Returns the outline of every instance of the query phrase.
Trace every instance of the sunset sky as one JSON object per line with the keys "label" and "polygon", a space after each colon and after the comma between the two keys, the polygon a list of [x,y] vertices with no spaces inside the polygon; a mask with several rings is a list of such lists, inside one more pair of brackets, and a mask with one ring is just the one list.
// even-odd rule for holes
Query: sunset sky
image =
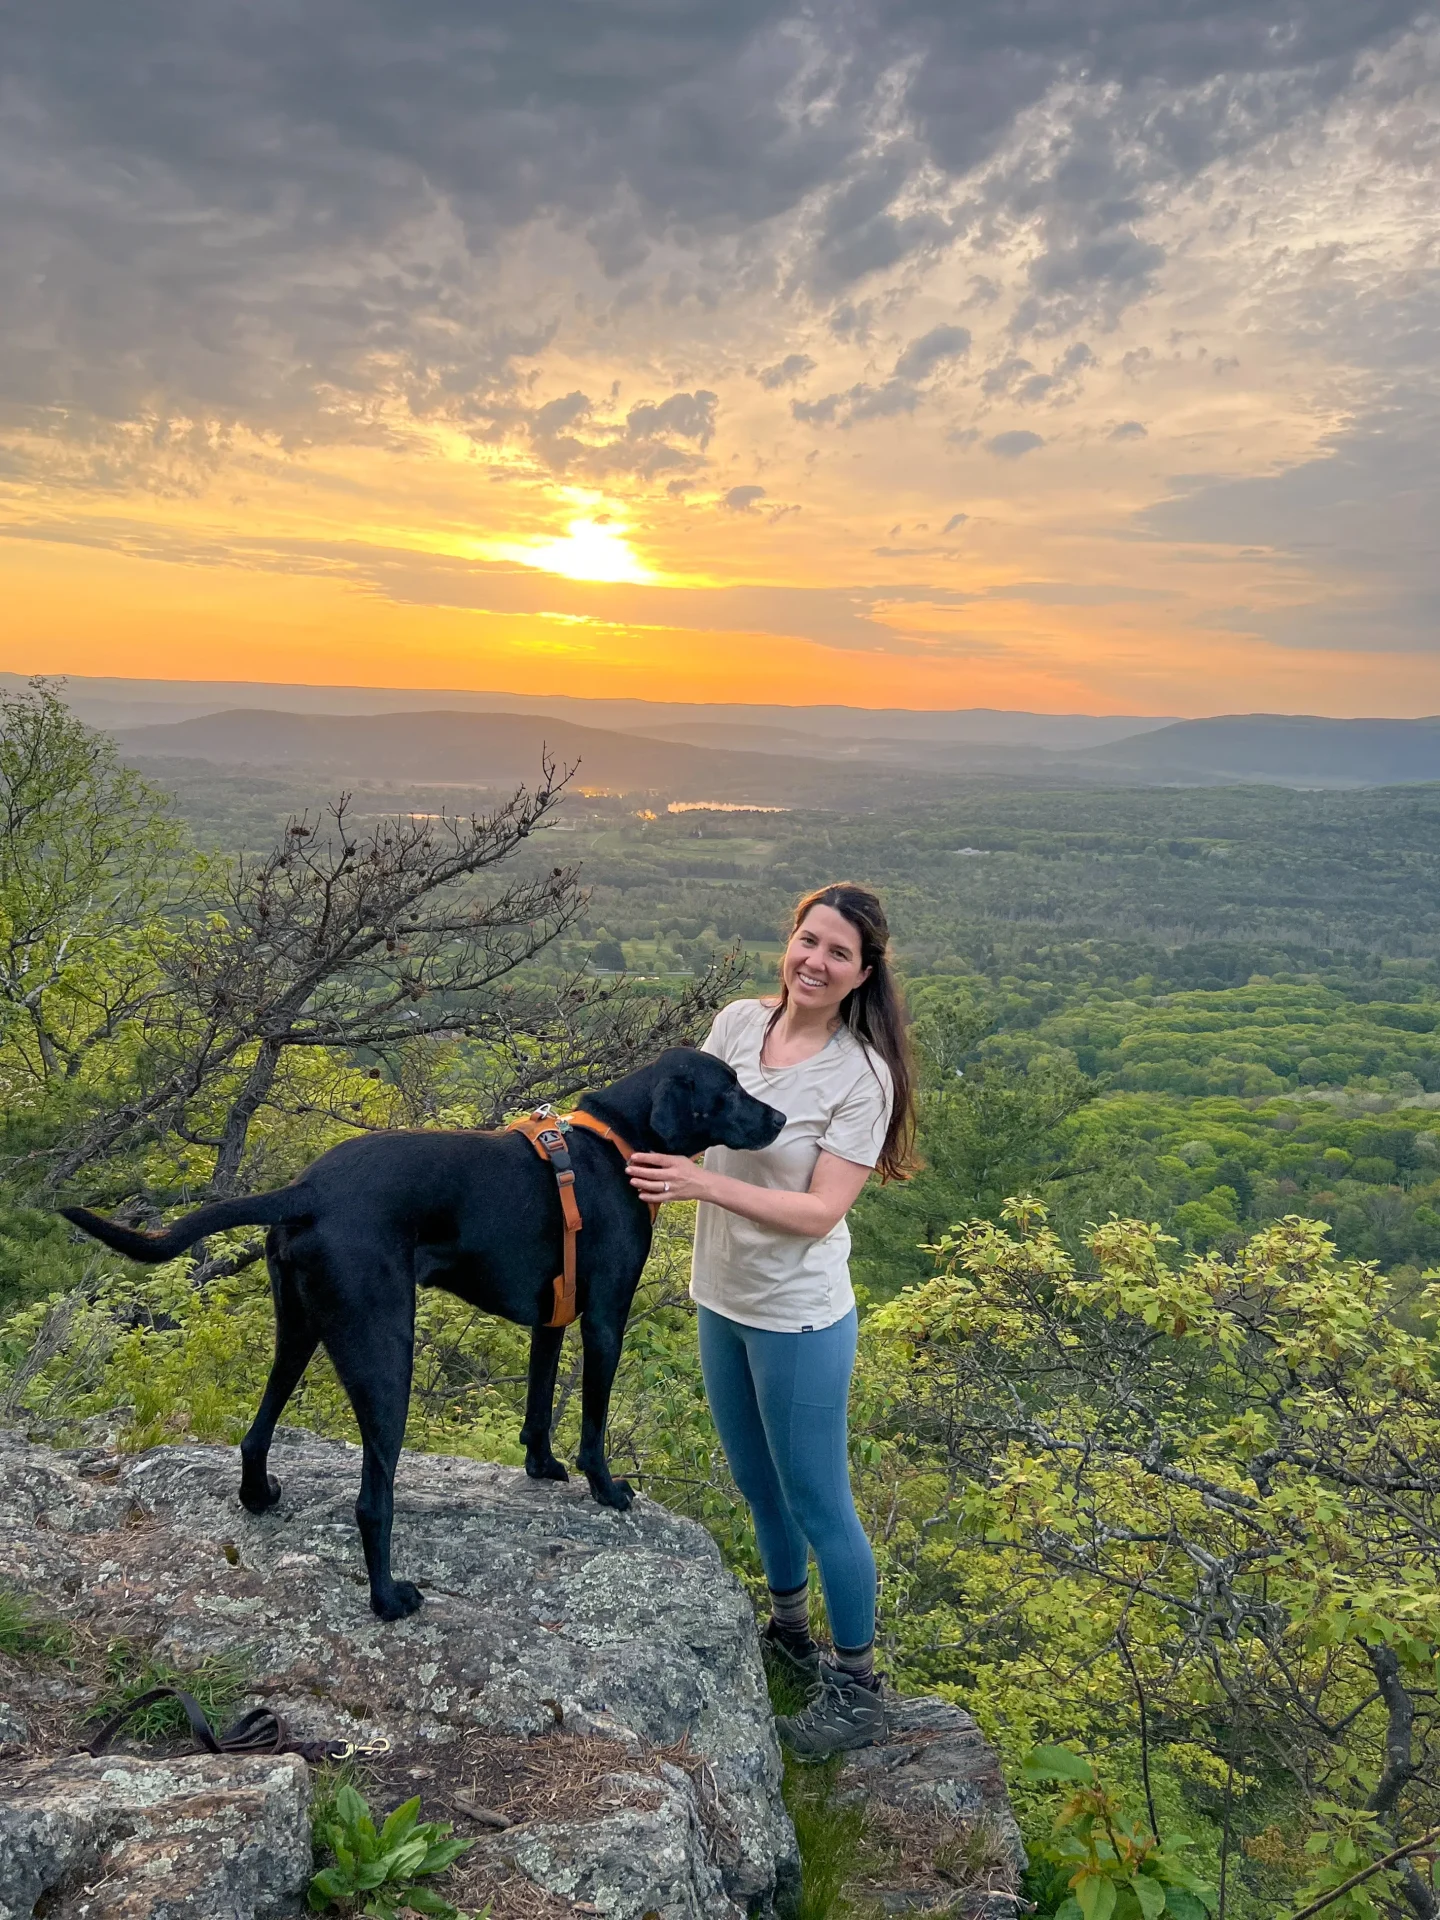
{"label": "sunset sky", "polygon": [[7,16],[0,104],[0,545],[5,670],[785,702],[1191,714],[1246,710],[1418,714],[1440,711],[1440,24],[1384,0],[662,0],[80,0],[64,8],[25,0]]}

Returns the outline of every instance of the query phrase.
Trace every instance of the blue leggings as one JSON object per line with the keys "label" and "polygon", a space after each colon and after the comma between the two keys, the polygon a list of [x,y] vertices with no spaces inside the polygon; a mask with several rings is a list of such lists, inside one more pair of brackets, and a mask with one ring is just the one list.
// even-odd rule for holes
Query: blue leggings
{"label": "blue leggings", "polygon": [[857,1311],[816,1332],[786,1333],[747,1327],[702,1306],[699,1310],[700,1357],[710,1409],[737,1487],[750,1506],[768,1585],[777,1592],[795,1591],[808,1580],[807,1542],[818,1564],[832,1634],[837,1647],[864,1648],[874,1637],[876,1580],[874,1556],[855,1509],[848,1472],[847,1407],[857,1336]]}

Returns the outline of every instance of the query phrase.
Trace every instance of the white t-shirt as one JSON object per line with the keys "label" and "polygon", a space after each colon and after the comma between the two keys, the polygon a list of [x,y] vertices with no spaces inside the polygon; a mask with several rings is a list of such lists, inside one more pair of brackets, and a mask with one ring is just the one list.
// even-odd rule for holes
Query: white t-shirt
{"label": "white t-shirt", "polygon": [[[798,1192],[808,1191],[821,1150],[859,1166],[874,1167],[882,1150],[894,1092],[887,1064],[842,1026],[819,1053],[793,1066],[773,1068],[760,1065],[761,1044],[773,1009],[755,1000],[738,1000],[720,1010],[703,1048],[731,1065],[746,1091],[787,1115],[787,1124],[775,1142],[758,1152],[711,1147],[703,1157],[706,1168],[761,1187]],[[822,1238],[812,1238],[761,1225],[703,1201],[698,1207],[690,1295],[698,1303],[744,1325],[781,1332],[817,1331],[843,1318],[855,1303],[847,1263],[852,1240],[844,1217]]]}

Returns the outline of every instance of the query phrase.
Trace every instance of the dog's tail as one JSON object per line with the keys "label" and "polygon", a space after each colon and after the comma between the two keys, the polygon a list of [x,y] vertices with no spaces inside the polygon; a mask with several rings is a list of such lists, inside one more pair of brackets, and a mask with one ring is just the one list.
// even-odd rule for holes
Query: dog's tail
{"label": "dog's tail", "polygon": [[302,1182],[289,1187],[253,1197],[218,1201],[202,1207],[159,1233],[144,1232],[123,1226],[84,1208],[62,1208],[63,1217],[131,1260],[153,1264],[169,1261],[207,1235],[241,1225],[272,1225],[305,1217],[314,1205]]}

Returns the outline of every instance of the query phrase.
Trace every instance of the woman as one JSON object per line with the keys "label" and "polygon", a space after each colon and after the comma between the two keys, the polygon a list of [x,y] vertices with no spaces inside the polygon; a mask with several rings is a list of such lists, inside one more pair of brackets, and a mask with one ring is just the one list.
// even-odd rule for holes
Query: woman
{"label": "woman", "polygon": [[[847,1408],[857,1326],[845,1216],[875,1167],[888,1179],[906,1174],[914,1131],[912,1080],[901,1001],[887,958],[888,928],[880,902],[867,888],[840,882],[801,900],[782,962],[779,1001],[737,1000],[718,1014],[704,1048],[735,1066],[742,1086],[787,1115],[788,1124],[773,1145],[755,1153],[712,1147],[701,1166],[674,1154],[636,1153],[629,1177],[645,1200],[699,1200],[691,1293],[699,1306],[701,1360],[710,1407],[737,1485],[751,1507],[773,1611],[764,1636],[775,1657],[812,1687],[807,1709],[778,1723],[782,1739],[807,1759],[870,1743],[885,1733],[884,1707],[874,1669],[875,1562],[853,1502],[848,1473]],[[834,1661],[822,1668],[808,1617],[808,1549],[816,1554],[834,1645]]]}

